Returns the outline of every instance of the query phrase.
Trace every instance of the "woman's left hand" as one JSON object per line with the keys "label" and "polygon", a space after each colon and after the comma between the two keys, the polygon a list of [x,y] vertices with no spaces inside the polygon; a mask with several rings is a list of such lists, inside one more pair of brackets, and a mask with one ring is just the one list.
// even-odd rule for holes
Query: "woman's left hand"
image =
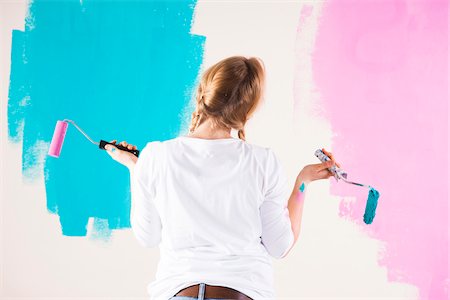
{"label": "woman's left hand", "polygon": [[[113,145],[108,144],[104,146],[106,151],[107,149],[107,152],[113,159],[122,164],[130,169],[134,166],[138,159],[135,155],[129,152],[122,150],[119,149]],[[123,141],[118,144],[125,147],[126,147],[131,150],[137,150],[136,146],[129,144],[124,141]],[[116,140],[114,140],[109,143],[116,144]]]}

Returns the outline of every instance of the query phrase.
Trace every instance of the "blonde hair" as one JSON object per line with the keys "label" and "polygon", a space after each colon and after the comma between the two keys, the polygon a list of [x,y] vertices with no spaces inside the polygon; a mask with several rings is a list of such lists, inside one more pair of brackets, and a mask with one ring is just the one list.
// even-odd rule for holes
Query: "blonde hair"
{"label": "blonde hair", "polygon": [[238,130],[238,137],[245,141],[245,125],[250,116],[254,111],[262,96],[262,90],[265,78],[265,67],[263,61],[257,57],[232,56],[218,62],[207,69],[203,74],[196,93],[196,108],[192,115],[191,123],[188,130],[192,132],[207,119],[211,119],[213,126],[229,128]]}

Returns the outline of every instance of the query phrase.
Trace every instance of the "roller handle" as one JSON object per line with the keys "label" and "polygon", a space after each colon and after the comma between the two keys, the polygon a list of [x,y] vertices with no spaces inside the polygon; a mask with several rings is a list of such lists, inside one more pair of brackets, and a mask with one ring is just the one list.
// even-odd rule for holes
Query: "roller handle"
{"label": "roller handle", "polygon": [[[336,180],[337,182],[339,178],[340,180],[340,176],[344,177],[346,180],[347,176],[347,173],[342,170],[335,165],[330,168],[327,169],[331,172],[333,172],[332,173]],[[331,158],[326,155],[321,149],[317,149],[315,152],[315,156],[322,162],[325,162],[331,160]]]}
{"label": "roller handle", "polygon": [[121,150],[123,150],[129,152],[133,154],[137,157],[139,156],[139,150],[131,150],[123,146],[118,144],[114,144],[103,140],[100,140],[99,147],[101,149],[106,150],[105,147],[108,144],[112,145]]}

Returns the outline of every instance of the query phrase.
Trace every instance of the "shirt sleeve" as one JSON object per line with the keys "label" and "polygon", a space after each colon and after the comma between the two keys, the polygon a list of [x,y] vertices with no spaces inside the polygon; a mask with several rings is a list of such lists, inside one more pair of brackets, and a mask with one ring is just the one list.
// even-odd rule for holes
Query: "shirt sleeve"
{"label": "shirt sleeve", "polygon": [[131,208],[130,221],[133,233],[140,244],[145,247],[154,247],[158,245],[161,239],[161,231],[162,227],[160,217],[154,203],[156,192],[156,180],[160,170],[159,169],[156,162],[160,157],[158,152],[161,141],[153,141],[148,143],[141,151],[138,159],[130,175],[131,201]]}
{"label": "shirt sleeve", "polygon": [[289,190],[287,178],[285,174],[284,169],[273,151],[267,147],[268,153],[266,164],[266,170],[264,178],[264,185],[263,192],[264,198],[260,207],[260,211],[262,226],[262,233],[261,240],[270,255],[275,258],[282,258],[291,247],[294,241],[294,237],[289,216],[289,212],[287,208],[287,204],[289,197]]}

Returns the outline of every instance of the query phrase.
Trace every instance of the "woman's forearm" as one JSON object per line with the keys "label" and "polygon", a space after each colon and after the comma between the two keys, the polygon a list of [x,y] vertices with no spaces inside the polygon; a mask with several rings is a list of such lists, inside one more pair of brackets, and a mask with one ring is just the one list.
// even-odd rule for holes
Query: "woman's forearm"
{"label": "woman's forearm", "polygon": [[294,234],[294,245],[298,238],[300,231],[303,211],[305,192],[300,190],[302,183],[307,184],[310,182],[305,180],[300,175],[296,180],[295,184],[290,197],[288,201],[288,207],[290,220],[291,222],[292,230]]}
{"label": "woman's forearm", "polygon": [[127,160],[125,165],[129,170],[131,175],[131,173],[133,173],[135,165],[136,165],[138,158],[133,155],[133,156],[129,157],[131,158]]}
{"label": "woman's forearm", "polygon": [[127,167],[130,173],[130,176],[134,171],[135,163],[130,163],[132,164],[127,165]]}
{"label": "woman's forearm", "polygon": [[[305,186],[311,181],[305,179],[300,173],[295,182],[294,187],[288,201],[289,218],[291,221],[292,232],[294,233],[294,241],[289,249],[283,257],[287,255],[291,250],[294,246],[297,241],[298,237],[300,233],[300,229],[302,221],[303,210],[303,206],[305,195],[304,190]],[[304,182],[305,185],[302,190],[301,192],[300,188]]]}
{"label": "woman's forearm", "polygon": [[304,192],[299,190],[303,182],[306,184],[309,182],[304,182],[299,175],[296,180],[295,184],[289,199],[287,207],[289,212],[289,218],[290,218],[292,233],[293,231],[294,240],[291,246],[287,252],[282,256],[285,257],[289,253],[295,244],[298,238],[300,231],[302,218],[304,199]]}

